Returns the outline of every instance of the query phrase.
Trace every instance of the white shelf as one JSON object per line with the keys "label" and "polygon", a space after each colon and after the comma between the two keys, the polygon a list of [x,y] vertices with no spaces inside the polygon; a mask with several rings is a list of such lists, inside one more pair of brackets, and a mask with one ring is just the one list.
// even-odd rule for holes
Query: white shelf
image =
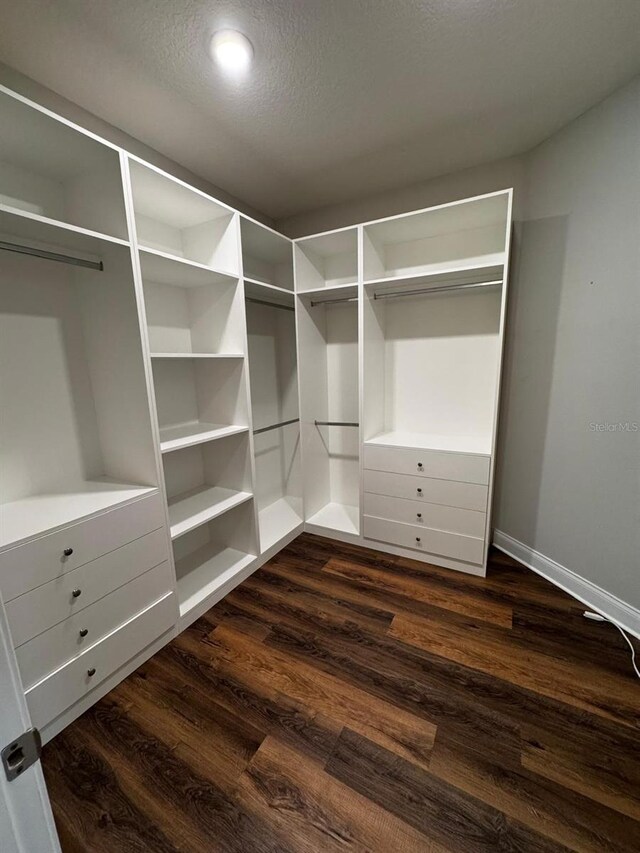
{"label": "white shelf", "polygon": [[177,585],[181,618],[186,615],[206,599],[219,591],[244,569],[250,566],[256,557],[231,548],[222,548],[212,554],[211,545],[207,545],[176,562]]}
{"label": "white shelf", "polygon": [[261,551],[264,552],[281,540],[304,522],[301,515],[292,505],[289,499],[283,497],[259,511],[259,523]]}
{"label": "white shelf", "polygon": [[412,448],[465,454],[491,456],[491,441],[489,436],[444,435],[433,433],[421,433],[398,430],[383,432],[366,441],[365,444]]}
{"label": "white shelf", "polygon": [[322,509],[307,520],[307,524],[328,529],[356,535],[359,533],[359,512],[358,507],[332,502],[325,505]]}
{"label": "white shelf", "polygon": [[141,267],[143,278],[156,283],[188,288],[228,282],[238,281],[238,276],[192,260],[148,247],[139,246]]}
{"label": "white shelf", "polygon": [[250,500],[253,496],[250,492],[234,490],[215,486],[203,486],[177,496],[169,500],[169,514],[171,538],[175,539],[189,532],[199,526],[221,515],[236,506]]}
{"label": "white shelf", "polygon": [[247,284],[254,285],[260,288],[264,288],[270,291],[290,296],[293,295],[293,290],[291,289],[271,284],[265,281],[254,278],[248,276],[244,276],[244,282]]}
{"label": "white shelf", "polygon": [[123,483],[104,478],[70,484],[61,488],[59,492],[35,495],[0,505],[0,548],[4,549],[41,534],[91,516],[97,513],[129,502],[158,490],[154,487]]}
{"label": "white shelf", "polygon": [[358,287],[356,282],[334,285],[327,285],[319,288],[303,289],[299,290],[297,295],[302,296],[317,296],[329,294],[333,294],[337,297],[346,296],[344,297],[357,296],[358,292]]}
{"label": "white shelf", "polygon": [[90,230],[6,205],[0,203],[0,233],[5,241],[9,237],[18,238],[17,242],[24,241],[52,251],[78,253],[87,260],[100,260],[99,254],[104,244],[129,246],[128,242],[119,238]]}
{"label": "white shelf", "polygon": [[470,259],[468,263],[448,262],[429,265],[414,273],[391,274],[379,278],[365,279],[364,283],[367,288],[377,285],[403,285],[410,286],[429,285],[433,287],[493,280],[502,280],[504,273],[504,253],[498,253],[475,259]]}
{"label": "white shelf", "polygon": [[223,425],[193,421],[187,423],[169,426],[160,428],[160,446],[162,454],[188,447],[248,431],[248,427],[239,425]]}
{"label": "white shelf", "polygon": [[173,352],[151,352],[151,358],[160,359],[172,359],[176,358],[197,359],[203,358],[210,359],[240,359],[244,358],[244,353],[227,353]]}

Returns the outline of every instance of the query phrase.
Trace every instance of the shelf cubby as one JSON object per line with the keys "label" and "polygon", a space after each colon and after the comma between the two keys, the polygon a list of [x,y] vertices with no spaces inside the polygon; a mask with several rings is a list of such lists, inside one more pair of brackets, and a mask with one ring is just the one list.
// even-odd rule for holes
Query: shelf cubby
{"label": "shelf cubby", "polygon": [[242,290],[239,279],[142,251],[140,255],[150,353],[164,356],[230,355],[242,357],[244,348]]}
{"label": "shelf cubby", "polygon": [[126,240],[128,237],[120,160],[118,151],[8,94],[0,93],[0,208],[70,225]]}
{"label": "shelf cubby", "polygon": [[289,239],[254,221],[241,217],[241,232],[243,271],[245,278],[261,283],[273,285],[293,292],[293,265],[292,244]]}
{"label": "shelf cubby", "polygon": [[174,541],[174,551],[180,614],[185,617],[201,608],[203,613],[236,584],[239,574],[250,568],[258,553],[255,529],[253,502],[249,500],[182,536]]}
{"label": "shelf cubby", "polygon": [[[1,251],[0,260],[0,396],[11,405],[4,405],[0,426],[3,545],[10,544],[134,498],[158,486],[140,332],[138,323],[130,248],[84,235],[83,244],[88,254],[103,261],[104,270],[91,270],[33,256]],[[50,240],[63,229],[48,225]],[[51,250],[64,251],[69,248],[50,243]]]}
{"label": "shelf cubby", "polygon": [[228,436],[220,440],[192,446],[164,455],[163,460],[165,483],[168,499],[171,536],[176,539],[252,497],[250,456],[248,432]]}
{"label": "shelf cubby", "polygon": [[234,211],[177,180],[131,158],[129,162],[137,239],[140,246],[170,257],[180,258],[232,275],[239,275],[238,230]]}
{"label": "shelf cubby", "polygon": [[299,295],[297,316],[301,382],[301,436],[304,465],[303,477],[305,517],[307,523],[327,530],[356,535],[359,531],[359,427],[318,425],[315,421],[327,421],[357,424],[359,419],[358,342],[358,318],[357,301],[323,305],[307,294]]}
{"label": "shelf cubby", "polygon": [[414,276],[446,274],[454,271],[504,265],[506,242],[506,225],[509,203],[507,193],[494,194],[366,224],[363,229],[364,255],[364,282],[403,279]]}
{"label": "shelf cubby", "polygon": [[156,405],[160,435],[162,453],[248,431],[248,416],[244,380],[244,359],[173,359],[152,359]]}
{"label": "shelf cubby", "polygon": [[357,282],[358,275],[357,250],[357,228],[349,228],[295,241],[295,251],[296,285],[298,292],[323,289],[329,289]]}

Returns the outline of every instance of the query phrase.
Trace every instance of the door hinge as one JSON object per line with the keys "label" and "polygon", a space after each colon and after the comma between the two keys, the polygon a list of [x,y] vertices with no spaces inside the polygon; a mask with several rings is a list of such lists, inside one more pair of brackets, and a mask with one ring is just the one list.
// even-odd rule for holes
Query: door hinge
{"label": "door hinge", "polygon": [[37,728],[31,728],[12,741],[2,749],[1,756],[7,779],[11,781],[15,779],[33,764],[40,759],[42,748],[40,732]]}

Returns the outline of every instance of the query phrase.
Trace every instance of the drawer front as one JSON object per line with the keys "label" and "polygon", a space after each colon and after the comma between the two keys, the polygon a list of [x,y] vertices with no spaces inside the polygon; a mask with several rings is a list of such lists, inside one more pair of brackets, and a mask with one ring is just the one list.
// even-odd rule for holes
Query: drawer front
{"label": "drawer front", "polygon": [[488,485],[490,461],[489,457],[421,450],[410,448],[401,448],[365,445],[364,454],[364,467],[368,469],[472,483]]}
{"label": "drawer front", "polygon": [[170,591],[174,584],[168,560],[146,572],[87,608],[20,646],[16,652],[24,688],[28,689],[47,675],[75,657]]}
{"label": "drawer front", "polygon": [[482,564],[484,545],[484,539],[470,537],[452,533],[406,524],[365,515],[364,520],[364,534],[365,538],[373,539],[422,552],[426,554],[432,554],[476,564]]}
{"label": "drawer front", "polygon": [[55,579],[10,601],[6,606],[7,615],[13,640],[16,647],[84,609],[134,578],[168,559],[167,542],[164,529],[159,529],[124,546]]}
{"label": "drawer front", "polygon": [[[6,603],[14,598],[161,527],[164,523],[163,509],[160,495],[156,493],[149,496],[91,518],[6,551],[0,554],[0,586]],[[72,549],[73,553],[68,556],[63,555],[66,549]]]}
{"label": "drawer front", "polygon": [[364,498],[364,511],[366,515],[417,526],[456,533],[467,536],[484,538],[486,515],[482,512],[435,504],[365,493]]}
{"label": "drawer front", "polygon": [[486,512],[487,505],[488,487],[483,485],[418,476],[370,470],[364,470],[364,488],[366,492],[411,500],[427,502],[465,509]]}
{"label": "drawer front", "polygon": [[42,728],[87,694],[96,686],[169,629],[175,622],[177,606],[174,593],[170,593],[142,612],[27,691],[25,695],[33,725]]}

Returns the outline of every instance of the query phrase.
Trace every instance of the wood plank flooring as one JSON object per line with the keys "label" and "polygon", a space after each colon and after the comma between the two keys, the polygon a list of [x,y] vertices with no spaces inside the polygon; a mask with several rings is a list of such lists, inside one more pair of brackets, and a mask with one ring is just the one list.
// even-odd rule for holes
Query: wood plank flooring
{"label": "wood plank flooring", "polygon": [[640,851],[640,683],[633,677],[626,645],[614,627],[584,620],[580,604],[499,552],[493,552],[487,579],[480,579],[305,534],[297,539],[45,747],[43,765],[64,852],[177,851],[188,853],[287,851],[374,851],[378,853],[481,851]]}

